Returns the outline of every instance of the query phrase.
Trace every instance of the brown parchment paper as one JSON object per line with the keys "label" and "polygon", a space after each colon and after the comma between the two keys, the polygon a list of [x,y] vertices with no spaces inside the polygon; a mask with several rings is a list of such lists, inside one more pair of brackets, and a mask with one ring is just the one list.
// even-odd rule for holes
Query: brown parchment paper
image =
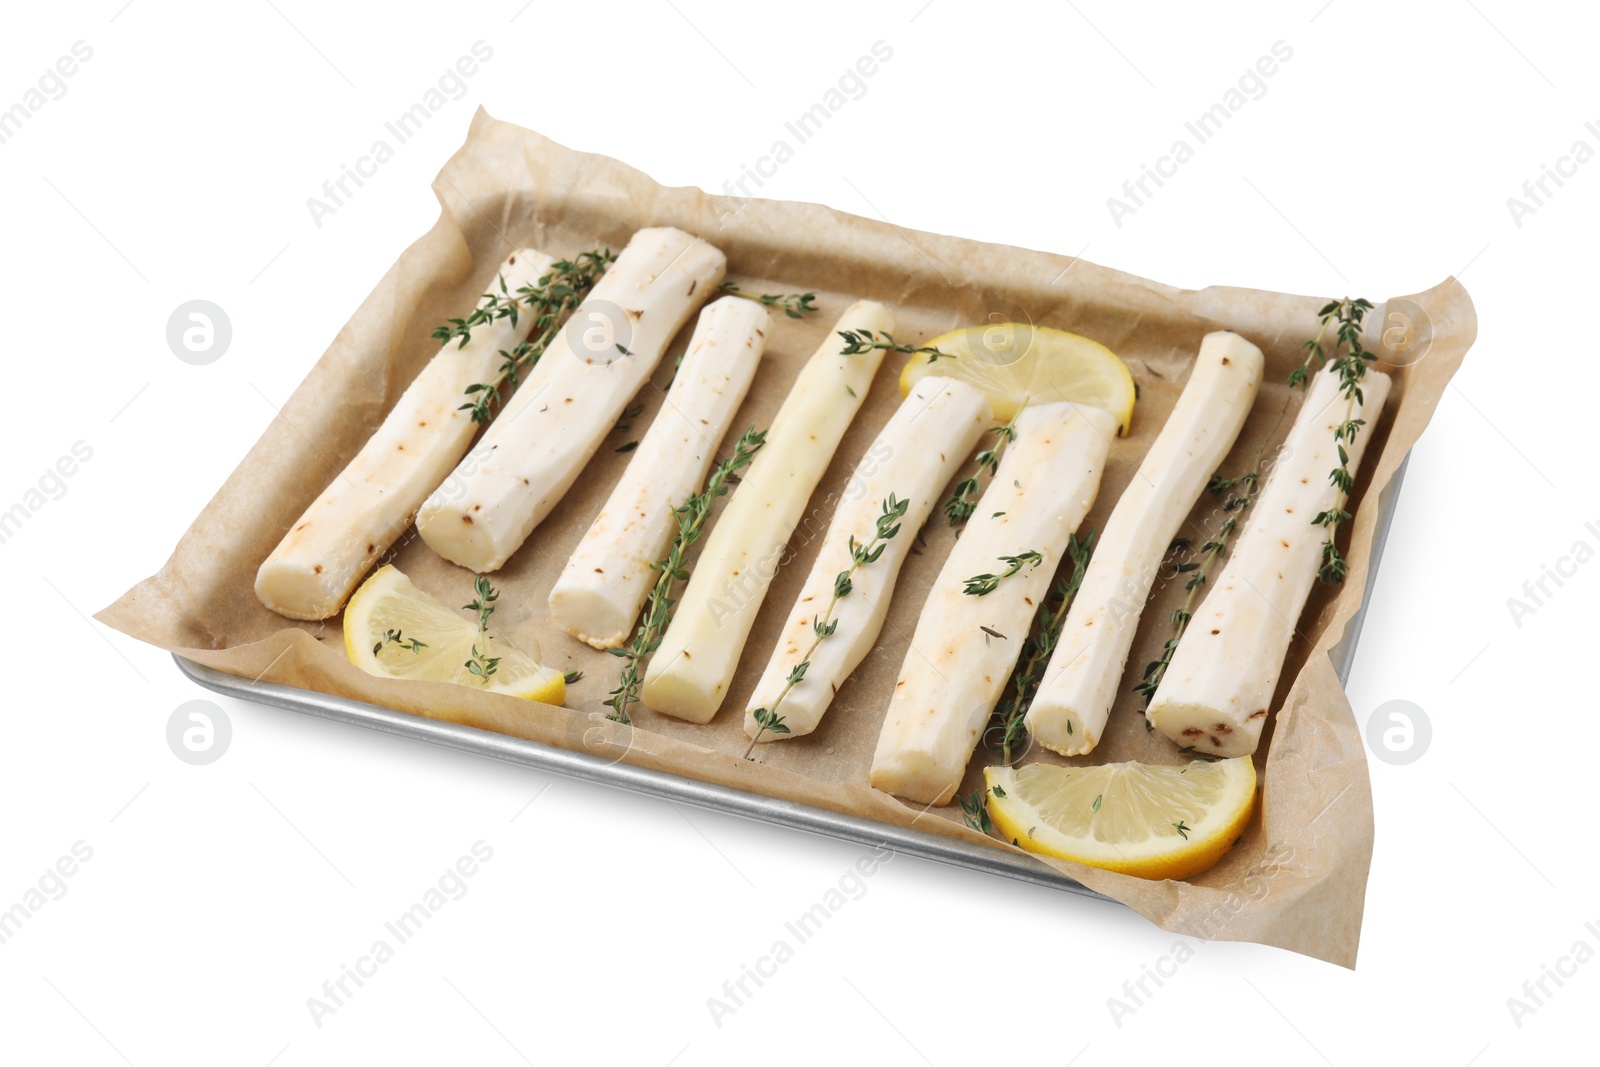
{"label": "brown parchment paper", "polygon": [[[547,619],[546,594],[629,458],[613,449],[640,436],[658,410],[682,336],[640,398],[645,413],[609,438],[576,486],[494,581],[503,592],[495,621],[509,639],[554,667],[584,670],[562,709],[441,684],[378,680],[347,664],[339,623],[292,623],[262,608],[251,591],[256,569],[294,520],[354,454],[437,347],[434,326],[470,307],[510,249],[526,244],[563,256],[605,243],[619,249],[638,227],[669,224],[706,237],[729,255],[729,276],[751,291],[818,291],[820,311],[800,322],[777,314],[764,363],[732,430],[768,425],[800,367],[850,301],[871,297],[892,306],[901,340],[924,339],[958,326],[1008,318],[1070,329],[1106,344],[1128,361],[1141,391],[1130,435],[1117,442],[1086,530],[1099,529],[1172,407],[1203,333],[1223,327],[1241,332],[1268,353],[1267,382],[1283,383],[1323,299],[1223,287],[1187,292],[1063,256],[910,231],[810,204],[716,198],[692,188],[667,188],[613,159],[575,152],[478,111],[466,142],[434,181],[442,216],[387,272],[157,572],[97,616],[123,632],[229,673],[328,692],[891,823],[1012,848],[965,828],[955,810],[910,807],[865,785],[880,722],[923,600],[954,538],[937,513],[905,566],[880,643],[845,686],[816,734],[758,748],[760,762],[743,761],[742,711],[826,530],[833,496],[897,404],[901,356],[887,359],[790,545],[794,555],[775,578],[728,699],[713,724],[696,727],[637,709],[634,729],[603,721],[601,702],[615,683],[617,661],[570,638]],[[1423,429],[1477,331],[1467,292],[1452,279],[1408,299],[1419,359],[1394,371],[1396,385],[1359,476],[1344,585],[1314,591],[1286,665],[1273,721],[1256,756],[1263,792],[1251,829],[1220,864],[1189,882],[1154,882],[1047,860],[1088,886],[1124,902],[1164,928],[1191,936],[1267,943],[1352,967],[1356,958],[1374,826],[1362,738],[1328,655],[1361,602],[1378,515],[1377,498]],[[1185,760],[1161,735],[1148,733],[1131,692],[1119,700],[1099,750],[1074,762]],[[1300,394],[1268,384],[1223,471],[1240,472],[1289,430]],[[436,557],[411,531],[388,557],[420,586],[453,604],[470,600],[472,575]],[[1143,615],[1126,682],[1160,652],[1170,612],[1183,597],[1182,580],[1162,580]],[[1184,533],[1201,545],[1215,506],[1204,499]],[[981,767],[994,757],[980,747],[962,791],[981,788]],[[1025,758],[1060,761],[1039,748]]]}

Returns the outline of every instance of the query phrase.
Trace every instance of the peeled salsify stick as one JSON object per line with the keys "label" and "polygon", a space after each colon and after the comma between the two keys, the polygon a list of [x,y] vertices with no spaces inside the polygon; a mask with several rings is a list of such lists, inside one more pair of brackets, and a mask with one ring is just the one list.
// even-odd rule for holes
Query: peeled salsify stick
{"label": "peeled salsify stick", "polygon": [[655,228],[638,231],[552,343],[529,378],[486,431],[478,447],[425,502],[416,520],[421,537],[445,559],[482,574],[503,566],[571,486],[629,402],[647,380],[680,327],[723,278],[725,255],[705,241],[673,228]]}
{"label": "peeled salsify stick", "polygon": [[658,574],[651,566],[663,557],[676,529],[672,511],[700,489],[718,448],[747,392],[763,354],[770,315],[758,302],[729,295],[709,305],[701,314],[681,364],[661,408],[634,453],[624,475],[578,545],[548,597],[553,618],[575,636],[599,649],[616,647],[627,637]]}
{"label": "peeled salsify stick", "polygon": [[[1177,745],[1228,758],[1255,752],[1297,623],[1317,576],[1328,529],[1313,522],[1319,513],[1335,507],[1339,491],[1330,481],[1330,472],[1340,465],[1334,430],[1345,422],[1349,403],[1341,391],[1339,374],[1332,366],[1316,375],[1277,462],[1251,509],[1251,515],[1214,587],[1195,612],[1147,711],[1149,722]],[[1355,403],[1349,417],[1366,421],[1346,447],[1349,471],[1354,475],[1392,385],[1389,376],[1370,369],[1361,380],[1363,402]]]}
{"label": "peeled salsify stick", "polygon": [[[514,349],[533,330],[538,309],[523,307],[515,320],[503,316],[473,327],[464,345],[452,337],[419,373],[366,444],[292,527],[258,571],[254,590],[264,606],[288,618],[317,621],[336,614],[370,566],[407,530],[418,508],[464,456],[478,427],[462,406],[469,401],[467,386],[494,380],[503,361],[502,351]],[[526,247],[512,254],[501,267],[489,296],[513,299],[524,286],[535,286],[554,267],[552,257]]]}
{"label": "peeled salsify stick", "polygon": [[[993,417],[984,393],[963,382],[937,377],[920,378],[857,466],[830,523],[816,559],[765,670],[749,699],[745,720],[746,734],[767,741],[808,734],[815,729],[839,688],[875,645],[902,565],[938,497]],[[851,592],[836,603],[832,617],[837,629],[810,654],[806,671],[783,697],[781,709],[774,708],[790,674],[816,640],[815,622],[833,598],[837,575],[852,568],[852,543],[866,545],[872,540],[882,505],[892,494],[909,505],[902,521],[905,533],[886,542],[881,556],[854,571]],[[758,707],[779,710],[789,733],[763,731],[752,714]]]}
{"label": "peeled salsify stick", "polygon": [[759,609],[804,510],[866,394],[884,355],[881,348],[844,356],[840,331],[892,332],[895,320],[879,303],[864,300],[848,308],[802,370],[767,433],[765,443],[711,530],[667,631],[650,662],[641,693],[642,703],[657,712],[696,723],[710,722],[723,701]]}
{"label": "peeled salsify stick", "polygon": [[1042,745],[1064,755],[1083,755],[1096,747],[1119,690],[1126,661],[1158,568],[1192,507],[1235,442],[1254,401],[1262,379],[1264,360],[1260,349],[1236,334],[1216,331],[1203,339],[1187,385],[1101,532],[1081,586],[1064,621],[1060,638],[1027,715],[1027,728]]}
{"label": "peeled salsify stick", "polygon": [[[1013,669],[1035,613],[1046,595],[1069,540],[1093,504],[1117,424],[1111,413],[1083,405],[1061,402],[1027,407],[1015,418],[1015,434],[976,510],[940,572],[925,603],[886,713],[871,767],[871,786],[911,801],[935,805],[949,803]],[[982,596],[967,593],[969,579],[1000,570],[1002,557],[1038,552],[1038,564],[1023,563]]]}

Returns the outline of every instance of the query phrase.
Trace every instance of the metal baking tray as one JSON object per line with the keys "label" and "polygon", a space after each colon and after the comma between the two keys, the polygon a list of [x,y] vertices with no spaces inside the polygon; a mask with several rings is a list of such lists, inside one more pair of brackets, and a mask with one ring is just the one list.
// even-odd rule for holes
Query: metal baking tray
{"label": "metal baking tray", "polygon": [[[853,816],[474,728],[436,720],[338,696],[226,674],[175,655],[179,670],[201,686],[227,696],[384,732],[549,772],[864,845],[889,847],[897,852],[1105,900],[1111,900],[1028,855]],[[1380,510],[1362,604],[1331,654],[1341,684],[1347,683],[1408,458],[1376,501]]]}

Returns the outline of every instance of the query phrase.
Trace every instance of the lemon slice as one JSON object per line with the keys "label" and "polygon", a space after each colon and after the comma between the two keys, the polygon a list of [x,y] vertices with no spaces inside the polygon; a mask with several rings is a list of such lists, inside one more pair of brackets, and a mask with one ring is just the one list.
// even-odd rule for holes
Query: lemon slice
{"label": "lemon slice", "polygon": [[913,355],[902,372],[900,386],[903,397],[924,376],[934,375],[962,380],[985,392],[997,419],[1008,422],[1026,404],[1071,401],[1101,408],[1116,416],[1119,436],[1127,434],[1136,397],[1134,382],[1124,362],[1108,348],[1083,336],[1051,328],[1012,322],[1003,322],[951,331],[926,343],[946,356]]}
{"label": "lemon slice", "polygon": [[1003,836],[1027,850],[1148,879],[1185,879],[1215,865],[1243,831],[1254,809],[1256,776],[1250,756],[1217,761],[1198,760],[1182,766],[1164,766],[1130,762],[1082,768],[1035,764],[1018,768],[990,767],[985,770],[990,818]]}
{"label": "lemon slice", "polygon": [[[344,616],[345,651],[351,663],[375,676],[416,680],[442,681],[557,705],[564,703],[566,686],[563,673],[541,665],[532,656],[489,634],[481,636],[476,625],[417,587],[392,565],[385,565],[368,578],[349,600]],[[496,671],[485,681],[466,669],[475,643],[483,657],[500,658]],[[390,631],[399,632],[400,641],[385,640]]]}

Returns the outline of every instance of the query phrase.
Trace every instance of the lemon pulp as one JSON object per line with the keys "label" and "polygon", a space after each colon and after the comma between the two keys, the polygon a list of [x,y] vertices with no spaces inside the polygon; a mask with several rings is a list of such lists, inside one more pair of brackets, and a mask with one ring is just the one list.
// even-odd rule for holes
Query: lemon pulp
{"label": "lemon pulp", "polygon": [[1187,878],[1216,864],[1243,831],[1254,809],[1256,777],[1250,756],[1216,761],[1197,760],[1179,767],[1128,762],[1081,768],[1041,764],[986,768],[989,813],[999,833],[1026,850],[1150,879]]}
{"label": "lemon pulp", "polygon": [[[350,662],[369,673],[383,677],[446,682],[558,705],[566,699],[564,673],[541,665],[533,655],[489,634],[480,634],[477,625],[422,590],[391,565],[385,565],[368,578],[351,598],[344,612],[345,649]],[[495,672],[486,680],[470,672],[465,664],[472,659],[474,645],[483,657],[500,659]],[[400,640],[385,640],[389,632],[398,632]]]}

